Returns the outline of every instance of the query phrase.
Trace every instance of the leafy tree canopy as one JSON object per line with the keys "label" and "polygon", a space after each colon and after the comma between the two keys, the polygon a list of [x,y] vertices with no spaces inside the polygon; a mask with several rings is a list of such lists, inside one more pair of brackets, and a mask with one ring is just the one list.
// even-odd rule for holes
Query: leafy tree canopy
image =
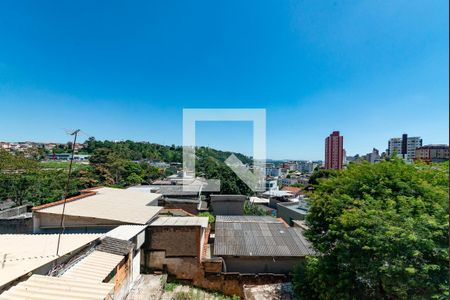
{"label": "leafy tree canopy", "polygon": [[294,285],[301,298],[310,299],[446,299],[448,295],[448,176],[448,166],[418,164],[408,165],[397,159],[373,164],[364,162],[352,164],[347,169],[318,180],[312,199],[307,221],[310,229],[305,233],[320,255],[308,259],[298,267],[294,277]]}

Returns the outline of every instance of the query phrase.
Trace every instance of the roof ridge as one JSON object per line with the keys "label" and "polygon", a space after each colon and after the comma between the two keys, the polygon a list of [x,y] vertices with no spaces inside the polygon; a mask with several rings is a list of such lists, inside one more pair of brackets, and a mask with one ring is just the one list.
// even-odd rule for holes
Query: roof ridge
{"label": "roof ridge", "polygon": [[75,196],[49,203],[37,206],[32,208],[32,211],[34,211],[54,206],[62,204],[65,202],[70,202],[84,198],[97,194],[98,192],[94,190],[101,188],[101,185],[100,187],[96,187],[80,190],[80,195]]}

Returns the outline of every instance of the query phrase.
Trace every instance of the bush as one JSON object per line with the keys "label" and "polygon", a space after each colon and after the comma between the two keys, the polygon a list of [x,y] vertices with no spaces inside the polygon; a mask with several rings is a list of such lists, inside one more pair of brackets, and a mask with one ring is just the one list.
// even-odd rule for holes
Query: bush
{"label": "bush", "polygon": [[198,214],[198,216],[203,217],[208,217],[208,223],[211,224],[215,223],[215,219],[214,215],[213,215],[209,212],[202,212]]}

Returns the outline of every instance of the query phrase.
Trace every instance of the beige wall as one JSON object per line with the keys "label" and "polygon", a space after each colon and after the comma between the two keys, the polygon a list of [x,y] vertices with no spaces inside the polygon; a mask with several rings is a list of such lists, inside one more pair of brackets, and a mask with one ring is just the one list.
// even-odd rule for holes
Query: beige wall
{"label": "beige wall", "polygon": [[[95,227],[104,226],[105,228],[118,226],[124,224],[123,222],[101,219],[83,217],[73,216],[65,216],[64,220],[64,224],[66,228],[74,228],[87,229],[90,227]],[[59,228],[61,220],[61,215],[57,214],[53,214],[43,213],[36,211],[33,214],[33,220],[34,232],[37,233],[46,229],[55,228]]]}

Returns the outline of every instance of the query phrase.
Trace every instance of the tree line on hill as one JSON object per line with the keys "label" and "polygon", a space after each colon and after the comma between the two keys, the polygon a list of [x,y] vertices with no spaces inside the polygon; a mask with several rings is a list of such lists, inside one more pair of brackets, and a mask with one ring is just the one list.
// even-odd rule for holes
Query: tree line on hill
{"label": "tree line on hill", "polygon": [[[140,184],[149,184],[156,179],[161,179],[175,172],[177,168],[163,169],[150,165],[150,161],[157,160],[180,165],[182,161],[183,151],[182,147],[173,145],[168,146],[144,142],[122,141],[118,142],[106,141],[98,141],[94,138],[89,138],[85,143],[85,147],[77,152],[81,154],[90,154],[90,164],[74,164],[68,196],[72,196],[78,194],[80,190],[98,185],[118,187],[125,187]],[[27,202],[38,204],[52,202],[63,198],[68,169],[68,163],[55,161],[47,162],[41,161],[45,156],[46,152],[40,151],[38,155],[32,155],[26,156],[22,153],[11,153],[0,149],[0,201],[11,199],[18,205]],[[221,179],[221,193],[251,194],[250,189],[223,163],[232,153],[245,163],[251,163],[251,159],[242,154],[216,150],[206,147],[197,147],[196,152],[196,166],[197,176],[202,176],[209,179]],[[58,153],[69,152],[71,144],[58,147]]]}

